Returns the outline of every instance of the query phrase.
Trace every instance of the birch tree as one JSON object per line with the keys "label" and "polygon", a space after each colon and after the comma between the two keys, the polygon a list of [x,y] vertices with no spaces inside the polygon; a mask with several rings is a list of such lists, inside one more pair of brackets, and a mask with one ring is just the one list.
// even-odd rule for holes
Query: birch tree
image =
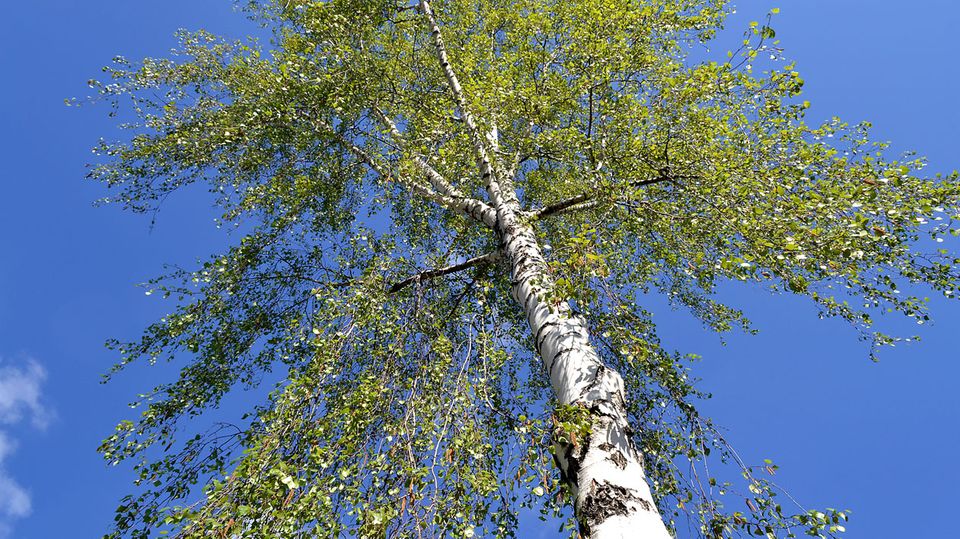
{"label": "birch tree", "polygon": [[[196,184],[211,193],[233,245],[194,269],[176,269],[148,284],[148,292],[174,300],[175,309],[132,342],[110,342],[122,358],[108,378],[132,362],[173,362],[180,374],[138,397],[139,417],[123,421],[99,449],[110,463],[133,462],[138,490],[121,501],[111,537],[510,537],[523,511],[568,519],[560,534],[586,538],[665,538],[687,528],[705,537],[831,535],[843,531],[843,511],[798,509],[778,498],[773,463],[741,463],[709,419],[700,415],[692,361],[662,344],[644,300],[657,293],[719,333],[751,326],[718,285],[736,280],[811,299],[824,317],[842,317],[875,351],[900,339],[874,324],[875,313],[891,311],[921,323],[929,318],[924,293],[956,296],[959,261],[943,246],[957,233],[959,177],[923,178],[921,158],[891,158],[864,125],[806,123],[801,77],[781,52],[769,21],[753,24],[723,61],[700,61],[699,44],[713,40],[729,9],[722,0],[420,0],[263,0],[241,6],[273,35],[269,45],[182,31],[173,57],[132,62],[118,56],[94,87],[132,131],[128,139],[100,144],[91,177],[111,189],[107,200],[136,212],[154,212],[170,194]],[[232,391],[263,397],[238,418]]]}

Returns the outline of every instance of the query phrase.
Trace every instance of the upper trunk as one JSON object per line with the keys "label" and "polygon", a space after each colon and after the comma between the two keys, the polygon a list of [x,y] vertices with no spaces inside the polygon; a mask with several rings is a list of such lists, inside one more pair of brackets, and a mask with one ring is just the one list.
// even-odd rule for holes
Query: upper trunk
{"label": "upper trunk", "polygon": [[577,440],[575,436],[555,436],[554,447],[557,464],[574,497],[575,511],[583,538],[594,539],[623,538],[663,539],[671,537],[660,516],[645,479],[641,455],[632,440],[626,412],[623,381],[618,373],[604,365],[591,343],[584,320],[570,311],[567,301],[550,302],[549,296],[554,284],[533,231],[520,217],[517,205],[508,203],[498,207],[498,229],[505,253],[511,265],[513,296],[523,308],[533,335],[535,347],[549,376],[559,404],[577,406],[589,412],[589,437]]}

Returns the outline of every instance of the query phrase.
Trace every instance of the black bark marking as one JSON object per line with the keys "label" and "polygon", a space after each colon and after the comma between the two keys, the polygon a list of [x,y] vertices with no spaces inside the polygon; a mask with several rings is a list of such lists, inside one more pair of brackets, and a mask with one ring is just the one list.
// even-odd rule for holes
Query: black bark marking
{"label": "black bark marking", "polygon": [[545,322],[537,331],[535,335],[535,344],[538,354],[542,354],[542,347],[546,339],[550,335],[542,333],[550,327],[559,325],[558,321],[554,321]]}
{"label": "black bark marking", "polygon": [[504,243],[505,247],[509,250],[514,241],[520,239],[520,236],[515,234],[511,234],[510,235],[511,230],[506,230],[502,232],[505,235],[510,234],[509,237]]}
{"label": "black bark marking", "polygon": [[621,451],[617,450],[618,451],[613,452],[609,458],[618,468],[622,469],[626,469],[627,465],[627,460]]}
{"label": "black bark marking", "polygon": [[567,465],[566,476],[569,483],[574,486],[579,484],[579,472],[581,463],[580,460],[581,455],[575,454],[576,446],[571,443],[567,443],[565,448],[564,455]]}
{"label": "black bark marking", "polygon": [[548,375],[552,376],[552,372],[555,365],[557,361],[562,355],[579,350],[579,347],[572,347],[559,350],[554,356],[550,363],[548,370]]}
{"label": "black bark marking", "polygon": [[[606,367],[602,363],[598,365],[593,380],[589,385],[585,386],[581,392],[580,398],[583,399],[587,395],[594,390],[601,384]],[[593,411],[599,415],[599,411],[595,406]]]}
{"label": "black bark marking", "polygon": [[556,453],[553,453],[552,456],[555,464],[560,473],[561,479],[564,483],[572,484],[572,482],[568,476],[565,469]]}
{"label": "black bark marking", "polygon": [[645,511],[651,511],[653,507],[651,503],[637,496],[631,491],[623,487],[605,482],[599,484],[595,479],[590,492],[585,498],[578,511],[578,518],[581,528],[581,536],[590,537],[592,527],[602,523],[612,516],[626,516],[636,510],[631,507],[632,501]]}
{"label": "black bark marking", "polygon": [[[554,459],[557,466],[561,473],[561,478],[570,488],[571,492],[576,492],[580,487],[579,473],[582,462],[590,448],[590,434],[586,435],[575,443],[565,441],[570,433],[562,432],[558,424],[553,433],[553,440],[557,451],[554,455]],[[562,454],[562,460],[558,457],[557,453]]]}
{"label": "black bark marking", "polygon": [[525,313],[530,311],[530,309],[529,304],[531,299],[535,299],[535,294],[528,294],[526,298],[525,297],[523,305]]}

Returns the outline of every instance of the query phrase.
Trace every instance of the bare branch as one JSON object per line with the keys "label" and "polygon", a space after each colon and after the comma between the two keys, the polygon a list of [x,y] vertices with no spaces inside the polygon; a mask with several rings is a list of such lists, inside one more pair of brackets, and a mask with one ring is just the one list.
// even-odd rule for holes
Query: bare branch
{"label": "bare branch", "polygon": [[575,207],[585,203],[590,203],[594,195],[593,193],[583,193],[533,211],[528,214],[531,221],[538,220],[554,215],[568,212]]}
{"label": "bare branch", "polygon": [[[539,220],[557,214],[583,210],[596,206],[599,202],[596,198],[598,193],[593,191],[588,191],[558,202],[551,204],[539,209],[526,213],[531,221]],[[692,176],[676,176],[663,174],[658,177],[646,180],[635,181],[628,184],[628,188],[635,188],[667,181],[674,182],[680,179],[688,178]]]}
{"label": "bare branch", "polygon": [[427,270],[414,275],[392,285],[388,290],[389,293],[395,293],[416,282],[421,282],[438,277],[455,273],[474,266],[490,264],[496,262],[501,256],[501,252],[499,250],[475,257],[458,264]]}

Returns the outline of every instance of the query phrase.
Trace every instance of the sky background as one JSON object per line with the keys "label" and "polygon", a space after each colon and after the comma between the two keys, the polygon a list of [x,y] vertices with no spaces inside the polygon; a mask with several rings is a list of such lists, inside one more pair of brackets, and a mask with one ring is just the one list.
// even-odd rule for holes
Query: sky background
{"label": "sky background", "polygon": [[[196,194],[172,198],[151,230],[148,218],[90,204],[105,193],[99,186],[83,180],[94,143],[117,135],[105,107],[66,108],[63,98],[87,96],[86,82],[117,53],[132,59],[164,55],[174,44],[174,30],[203,28],[237,38],[251,29],[227,0],[35,0],[6,4],[0,36],[0,288],[0,538],[99,537],[108,527],[119,498],[128,492],[130,472],[106,467],[94,449],[118,421],[132,414],[125,404],[157,381],[157,372],[135,368],[106,387],[98,381],[116,358],[102,346],[106,337],[130,338],[172,307],[134,285],[160,273],[163,263],[190,264],[231,240],[214,227],[209,200]],[[868,361],[866,346],[840,321],[818,321],[811,303],[733,284],[724,292],[743,306],[761,331],[758,336],[730,336],[725,347],[680,313],[659,312],[666,345],[705,356],[697,372],[714,398],[704,405],[748,463],[771,458],[783,468],[776,479],[806,506],[853,509],[847,535],[851,539],[898,537],[936,538],[956,535],[956,486],[960,481],[955,452],[958,445],[960,305],[934,300],[935,323],[919,329],[923,342],[886,351],[878,365]],[[741,0],[729,26],[738,30],[776,6],[782,8],[773,25],[804,78],[813,121],[838,115],[849,121],[872,120],[875,138],[893,141],[896,150],[916,149],[930,158],[930,172],[960,169],[960,108],[958,102],[960,43],[955,38],[960,2],[944,0],[781,0]],[[712,45],[717,52],[737,47],[739,30]]]}

